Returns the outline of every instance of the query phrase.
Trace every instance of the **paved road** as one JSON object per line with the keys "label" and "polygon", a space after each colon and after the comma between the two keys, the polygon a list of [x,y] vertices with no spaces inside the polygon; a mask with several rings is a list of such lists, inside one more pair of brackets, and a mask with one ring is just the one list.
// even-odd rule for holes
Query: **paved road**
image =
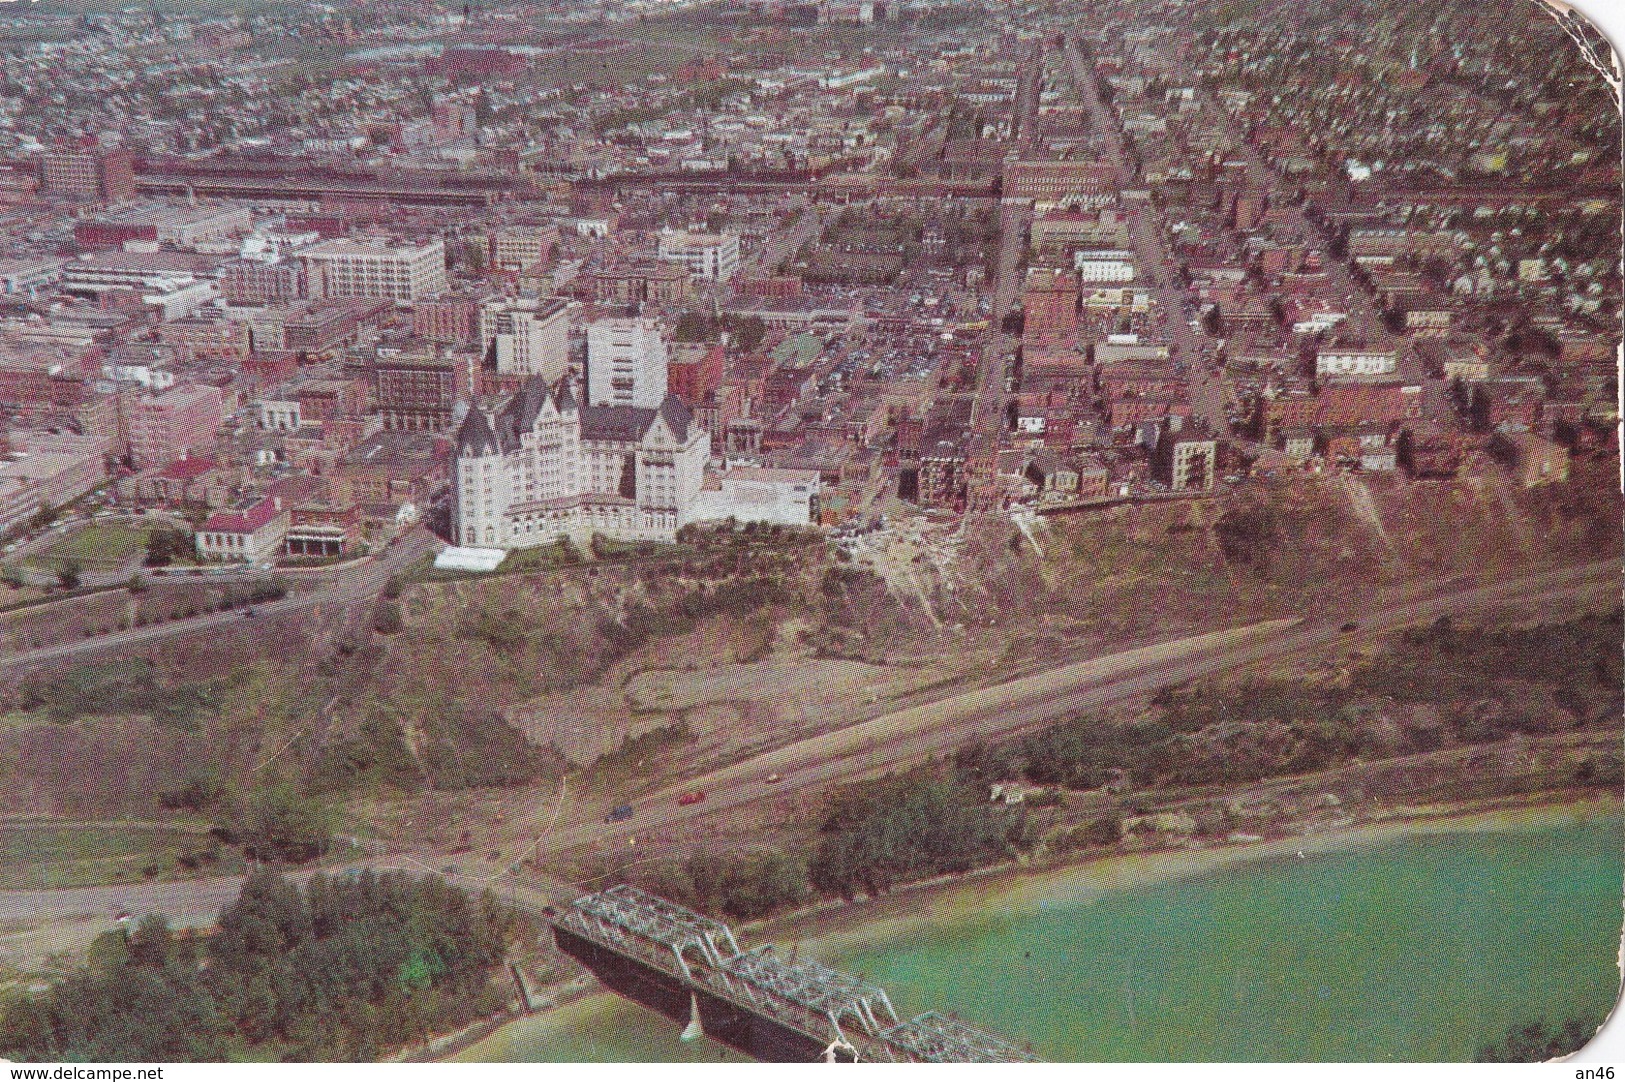
{"label": "paved road", "polygon": [[[1006,735],[1052,722],[1075,713],[1151,694],[1163,687],[1226,672],[1265,659],[1286,657],[1348,638],[1340,629],[1347,617],[1341,614],[1272,621],[1184,638],[1080,662],[872,718],[838,731],[784,746],[734,766],[651,793],[638,801],[639,816],[611,827],[592,820],[549,836],[548,850],[558,854],[656,830],[665,833],[702,816],[766,799],[786,791],[849,781],[911,766],[970,741]],[[1618,596],[1621,563],[1612,560],[1486,585],[1465,585],[1453,579],[1434,584],[1435,588],[1360,617],[1358,634],[1365,635],[1514,603],[1535,605],[1572,596]],[[693,788],[707,792],[706,803],[678,808],[676,796]],[[776,771],[784,781],[768,786],[763,779]]]}
{"label": "paved road", "polygon": [[[62,889],[0,891],[0,925],[46,921],[84,921],[99,930],[112,927],[116,916],[126,913],[136,918],[146,914],[162,914],[178,925],[208,920],[236,898],[246,877],[234,875],[198,879]],[[520,902],[533,909],[567,900],[579,892],[565,885],[539,886],[505,880],[494,886],[489,878],[442,873],[444,878],[476,891],[492,886],[506,900]],[[398,870],[416,874],[440,871],[407,855],[398,854],[364,858],[291,873],[289,877],[302,883],[320,870],[335,875],[370,867],[376,871]]]}
{"label": "paved road", "polygon": [[[1293,206],[1294,222],[1306,240],[1321,250],[1322,263],[1330,282],[1328,301],[1334,304],[1342,300],[1348,309],[1348,331],[1363,338],[1372,349],[1396,349],[1400,345],[1388,331],[1370,296],[1353,281],[1346,261],[1332,258],[1325,250],[1325,238],[1306,214],[1307,203]],[[1285,181],[1274,172],[1254,145],[1246,140],[1238,126],[1206,87],[1191,79],[1204,112],[1221,122],[1246,158],[1249,186],[1272,192],[1272,202],[1285,203],[1284,193],[1289,190]],[[1418,366],[1398,373],[1409,378],[1418,378],[1423,374]]]}
{"label": "paved road", "polygon": [[1019,157],[1024,158],[1037,146],[1037,119],[1043,80],[1045,49],[1041,41],[1034,45],[1024,63],[1019,67],[1018,82],[1012,115],[1011,135]]}
{"label": "paved road", "polygon": [[[260,618],[270,619],[304,612],[325,604],[350,604],[379,592],[388,577],[432,551],[439,541],[426,531],[419,529],[402,538],[377,559],[340,570],[322,585],[277,601],[257,604],[252,608]],[[205,615],[0,656],[0,668],[68,659],[121,647],[133,647],[164,640],[201,634],[212,628],[238,625],[246,618],[240,609]]]}
{"label": "paved road", "polygon": [[[994,262],[994,290],[993,303],[979,361],[972,415],[972,429],[988,439],[1000,433],[1005,425],[1004,408],[1005,355],[1014,349],[1017,342],[1002,330],[1003,319],[1015,308],[1023,278],[1021,263],[1027,244],[1027,227],[1031,209],[1028,201],[1006,198],[1000,205],[999,245]],[[1037,119],[1043,80],[1044,48],[1039,42],[1021,66],[1012,119],[1012,141],[1017,159],[1029,158],[1037,142]]]}
{"label": "paved road", "polygon": [[737,275],[741,280],[771,274],[780,262],[800,250],[802,246],[823,232],[827,213],[815,206],[807,206],[801,213],[795,222],[778,238],[769,242],[755,254],[747,259]]}
{"label": "paved road", "polygon": [[[1141,647],[1072,664],[873,717],[837,731],[800,741],[639,797],[634,819],[609,826],[597,820],[603,809],[566,808],[566,827],[546,835],[544,853],[554,856],[593,850],[622,854],[629,863],[645,857],[660,835],[691,835],[694,821],[791,793],[874,776],[921,762],[971,740],[1009,735],[1071,714],[1149,695],[1164,686],[1228,672],[1255,662],[1286,657],[1346,640],[1341,614],[1276,620]],[[1359,637],[1434,620],[1515,605],[1532,612],[1540,606],[1573,598],[1617,598],[1621,580],[1620,561],[1610,560],[1481,585],[1460,576],[1419,586],[1416,594],[1360,617]],[[115,911],[164,912],[177,918],[203,918],[234,897],[241,879],[229,877],[182,882],[0,893],[0,919],[106,917]],[[345,865],[437,870],[446,856],[397,854]],[[503,880],[499,892],[534,904],[569,893],[566,884],[528,887]],[[692,788],[707,792],[705,803],[678,807],[675,797]],[[465,876],[458,879],[470,887],[491,884],[491,878]],[[764,782],[770,772],[782,775],[777,785]]]}
{"label": "paved road", "polygon": [[995,262],[995,287],[988,329],[985,333],[979,365],[971,427],[978,433],[995,435],[1003,429],[1005,422],[1003,406],[1006,356],[1016,348],[1018,340],[1002,331],[1002,320],[1017,305],[1023,276],[1021,262],[1026,245],[1026,231],[1031,207],[1024,201],[1006,199],[1000,206],[1000,239]]}
{"label": "paved road", "polygon": [[[1136,286],[1151,293],[1157,317],[1157,337],[1169,344],[1177,363],[1201,371],[1203,354],[1213,346],[1202,331],[1189,325],[1195,305],[1176,278],[1177,264],[1166,244],[1164,216],[1148,202],[1128,209],[1128,226],[1138,268],[1154,277],[1155,286],[1142,279]],[[1124,137],[1115,113],[1103,102],[1096,70],[1083,56],[1074,39],[1067,39],[1066,52],[1077,91],[1090,116],[1092,127],[1105,142],[1108,157],[1115,165],[1118,190],[1133,188],[1140,181],[1130,172]],[[1215,432],[1228,432],[1222,409],[1214,409],[1209,399],[1200,399],[1201,415]]]}

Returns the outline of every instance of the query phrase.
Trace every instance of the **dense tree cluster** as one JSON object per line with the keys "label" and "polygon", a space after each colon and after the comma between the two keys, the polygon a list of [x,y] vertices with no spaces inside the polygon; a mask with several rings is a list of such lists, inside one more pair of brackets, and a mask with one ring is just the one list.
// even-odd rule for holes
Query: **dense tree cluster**
{"label": "dense tree cluster", "polygon": [[[1379,663],[1364,667],[1355,674],[1358,689],[1371,693],[1389,695],[1402,702],[1445,702],[1453,700],[1482,699],[1508,681],[1547,686],[1561,708],[1583,723],[1618,718],[1625,671],[1619,646],[1622,634],[1622,611],[1616,608],[1609,612],[1586,614],[1566,622],[1524,628],[1492,629],[1458,626],[1446,616],[1428,627],[1409,630]],[[1506,728],[1540,732],[1544,718],[1513,718]],[[1505,732],[1491,732],[1483,738],[1493,738]]]}
{"label": "dense tree cluster", "polygon": [[851,899],[858,892],[873,895],[884,892],[899,882],[942,874],[963,872],[1008,858],[1025,825],[1021,811],[987,804],[982,790],[941,778],[935,771],[925,770],[845,787],[833,797],[820,842],[809,866],[811,882],[819,890]]}
{"label": "dense tree cluster", "polygon": [[411,791],[423,784],[423,772],[418,761],[407,746],[401,726],[391,718],[375,713],[363,720],[353,734],[331,740],[323,745],[310,770],[310,785],[316,791],[336,791],[364,784],[381,785]]}
{"label": "dense tree cluster", "polygon": [[955,753],[954,764],[966,780],[993,782],[1022,779],[1041,785],[1054,785],[1074,790],[1098,789],[1124,772],[1150,774],[1167,763],[1170,729],[1151,721],[1112,722],[1088,716],[1060,723],[1027,737],[986,745],[978,743],[965,746]]}
{"label": "dense tree cluster", "polygon": [[153,531],[147,536],[145,566],[154,568],[169,566],[174,560],[189,558],[195,553],[195,546],[191,535],[176,529],[160,528]]}
{"label": "dense tree cluster", "polygon": [[[1147,715],[1127,722],[1081,716],[1018,739],[961,748],[954,761],[964,779],[988,782],[1017,779],[1078,790],[1094,789],[1120,778],[1139,786],[1229,784],[1331,768],[1357,757],[1367,760],[1497,740],[1514,733],[1544,733],[1617,721],[1621,708],[1620,611],[1524,629],[1460,628],[1447,619],[1404,633],[1390,650],[1353,669],[1346,682],[1319,684],[1294,679],[1250,680],[1232,687],[1210,680],[1161,692]],[[1593,766],[1580,783],[1617,784],[1618,760]]]}
{"label": "dense tree cluster", "polygon": [[399,1047],[500,1009],[507,993],[491,980],[498,971],[515,919],[489,897],[476,901],[437,878],[365,872],[337,878],[315,875],[304,889],[271,872],[256,873],[220,916],[218,932],[206,940],[174,937],[163,917],[145,916],[131,934],[107,933],[96,942],[86,966],[39,996],[17,999],[0,1014],[0,1054],[31,1060],[110,1061],[200,1061],[273,1055],[290,1060],[370,1060]]}
{"label": "dense tree cluster", "polygon": [[154,664],[143,658],[74,666],[59,675],[28,679],[21,687],[19,704],[23,710],[44,709],[53,722],[66,723],[83,717],[116,714],[146,714],[161,723],[184,729],[194,729],[200,716],[212,708],[223,686],[221,681],[178,683],[163,683]]}
{"label": "dense tree cluster", "polygon": [[123,932],[106,933],[92,945],[88,964],[37,998],[19,998],[0,1013],[0,1054],[29,1060],[174,1062],[223,1059],[226,1054],[225,1025],[198,972],[199,952],[191,942],[177,948],[162,917],[145,917],[126,942]]}
{"label": "dense tree cluster", "polygon": [[331,833],[328,809],[290,784],[280,784],[255,791],[245,805],[226,794],[217,801],[215,810],[221,822],[212,831],[217,837],[228,844],[241,845],[248,858],[274,862],[303,863],[327,853]]}
{"label": "dense tree cluster", "polygon": [[721,854],[701,852],[693,854],[672,874],[653,884],[659,892],[702,911],[738,920],[758,919],[774,912],[804,904],[811,896],[806,862],[796,857],[772,850],[751,850]]}
{"label": "dense tree cluster", "polygon": [[1009,858],[1027,840],[1025,813],[1020,809],[988,804],[985,790],[953,780],[939,767],[935,766],[842,787],[832,796],[818,845],[810,859],[766,848],[720,853],[697,851],[681,863],[648,870],[638,878],[642,886],[701,910],[740,920],[756,919],[810,902],[817,894],[851,899],[859,894],[878,895],[901,883],[937,875],[961,873]]}

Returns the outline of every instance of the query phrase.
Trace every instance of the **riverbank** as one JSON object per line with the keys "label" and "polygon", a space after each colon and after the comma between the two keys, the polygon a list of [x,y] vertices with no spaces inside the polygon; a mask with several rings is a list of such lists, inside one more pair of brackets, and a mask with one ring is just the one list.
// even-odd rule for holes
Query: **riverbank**
{"label": "riverbank", "polygon": [[555,1014],[580,1001],[603,993],[596,980],[588,973],[574,979],[551,986],[545,994],[532,993],[532,1009],[526,1013],[512,1005],[507,1011],[477,1020],[459,1030],[430,1038],[425,1044],[409,1047],[388,1058],[386,1062],[422,1063],[447,1061],[458,1058],[459,1054],[487,1040],[507,1026],[521,1023],[541,1015]]}
{"label": "riverbank", "polygon": [[1388,809],[1378,817],[1333,828],[1250,842],[1214,842],[1125,854],[1102,855],[1038,868],[1014,863],[904,885],[881,897],[832,902],[735,928],[743,939],[798,945],[821,956],[842,954],[997,905],[1004,913],[1036,908],[1063,892],[1074,899],[1081,881],[1094,896],[1210,875],[1240,865],[1288,857],[1375,846],[1412,836],[1516,830],[1538,830],[1577,819],[1620,813],[1623,804],[1617,796],[1600,794],[1559,801],[1522,801],[1517,798]]}
{"label": "riverbank", "polygon": [[[912,885],[878,899],[824,905],[737,929],[745,943],[772,942],[837,965],[846,957],[872,955],[880,948],[913,940],[939,929],[971,925],[994,914],[1002,923],[1029,918],[1052,906],[1081,904],[1203,879],[1225,880],[1224,873],[1326,856],[1357,853],[1439,835],[1535,833],[1618,817],[1621,804],[1616,797],[1597,794],[1566,801],[1388,808],[1381,819],[1303,835],[1253,842],[1107,856],[1057,867],[1034,869],[1006,865],[977,874]],[[470,1061],[593,1058],[592,1035],[638,1028],[641,1011],[607,992],[580,997],[563,1008],[506,1024],[482,1040],[462,1045],[455,1059]],[[715,1059],[723,1053],[714,1046],[680,1046],[666,1039],[650,1047],[642,1036],[622,1054]]]}

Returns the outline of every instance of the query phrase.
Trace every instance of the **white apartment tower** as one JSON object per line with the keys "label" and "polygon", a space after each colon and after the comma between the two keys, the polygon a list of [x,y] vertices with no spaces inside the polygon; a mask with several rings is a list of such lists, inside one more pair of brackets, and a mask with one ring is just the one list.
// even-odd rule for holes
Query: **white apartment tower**
{"label": "white apartment tower", "polygon": [[539,375],[551,383],[558,381],[566,372],[568,365],[568,328],[567,303],[563,298],[495,298],[482,305],[480,313],[480,341],[487,356],[494,355],[497,372],[503,374]]}
{"label": "white apartment tower", "polygon": [[667,350],[657,321],[648,317],[601,319],[588,326],[587,387],[588,404],[594,406],[633,406],[641,408],[658,408],[667,398]]}

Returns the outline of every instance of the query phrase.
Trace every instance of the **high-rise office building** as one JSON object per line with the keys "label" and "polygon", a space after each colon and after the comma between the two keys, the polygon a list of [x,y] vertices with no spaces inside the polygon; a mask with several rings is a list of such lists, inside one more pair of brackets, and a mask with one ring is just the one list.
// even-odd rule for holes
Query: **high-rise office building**
{"label": "high-rise office building", "polygon": [[541,375],[551,384],[564,375],[568,365],[568,331],[567,302],[559,298],[496,298],[483,304],[480,315],[480,342],[487,355],[494,353],[497,372],[506,375]]}
{"label": "high-rise office building", "polygon": [[658,408],[666,398],[668,356],[658,322],[648,317],[602,319],[589,324],[588,331],[587,386],[589,406],[634,406],[642,408]]}

